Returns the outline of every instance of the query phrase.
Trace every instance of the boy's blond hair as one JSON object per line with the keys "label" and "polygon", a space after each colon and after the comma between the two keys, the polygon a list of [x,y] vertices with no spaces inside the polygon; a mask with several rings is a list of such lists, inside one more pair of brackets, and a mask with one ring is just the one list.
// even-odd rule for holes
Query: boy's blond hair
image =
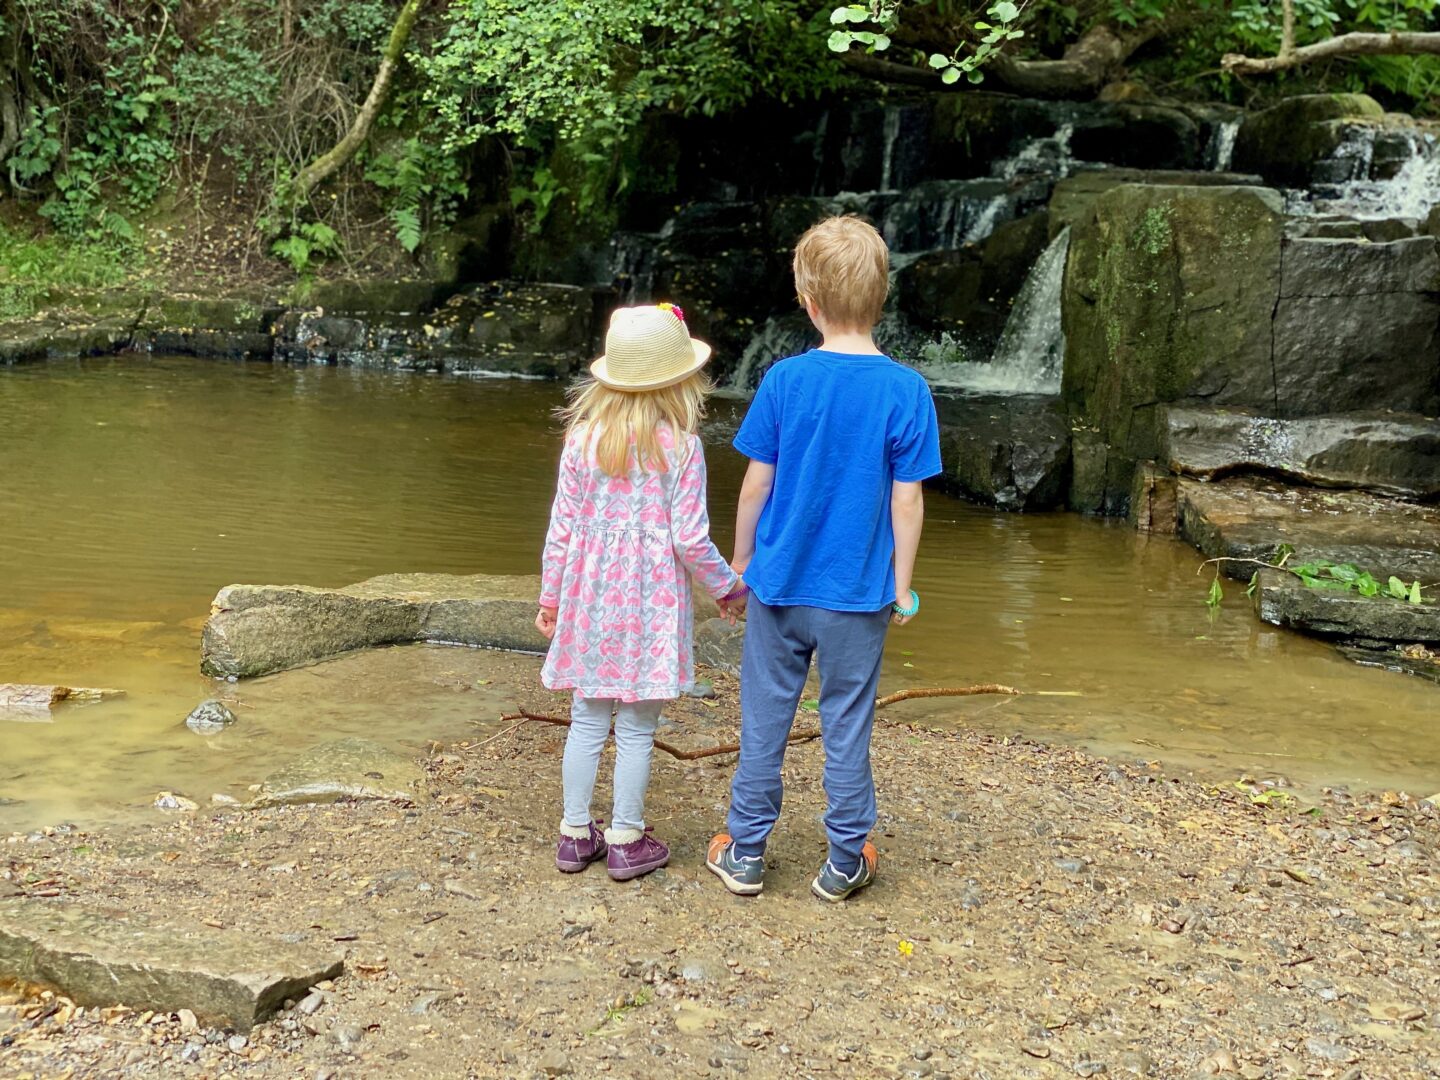
{"label": "boy's blond hair", "polygon": [[697,371],[677,384],[658,389],[641,391],[620,391],[589,379],[570,389],[568,404],[558,412],[569,434],[580,434],[589,445],[592,441],[597,464],[609,477],[625,476],[633,463],[645,472],[667,472],[669,467],[656,430],[663,423],[669,427],[679,446],[684,434],[694,434],[705,415],[705,399],[712,389],[706,375]]}
{"label": "boy's blond hair", "polygon": [[889,260],[886,242],[872,225],[855,216],[836,216],[819,222],[804,233],[796,245],[793,266],[796,288],[801,302],[810,301],[837,330],[867,331],[880,321],[889,287]]}

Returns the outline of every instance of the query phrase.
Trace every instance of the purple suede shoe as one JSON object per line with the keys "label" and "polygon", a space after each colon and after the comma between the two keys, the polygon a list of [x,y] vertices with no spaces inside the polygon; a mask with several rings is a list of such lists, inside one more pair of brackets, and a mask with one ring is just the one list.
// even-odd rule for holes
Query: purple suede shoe
{"label": "purple suede shoe", "polygon": [[609,846],[607,865],[609,876],[616,881],[625,881],[644,875],[667,865],[670,853],[667,846],[650,835],[651,830],[648,826],[639,838],[627,843],[614,843]]}
{"label": "purple suede shoe", "polygon": [[602,831],[597,823],[593,821],[588,825],[588,837],[576,838],[562,834],[557,847],[556,858],[556,866],[562,873],[577,873],[583,870],[593,862],[607,856],[607,847]]}

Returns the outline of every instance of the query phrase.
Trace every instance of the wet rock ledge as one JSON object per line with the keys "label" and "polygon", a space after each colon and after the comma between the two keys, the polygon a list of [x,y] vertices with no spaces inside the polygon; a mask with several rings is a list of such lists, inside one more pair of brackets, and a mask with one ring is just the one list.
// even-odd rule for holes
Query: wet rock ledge
{"label": "wet rock ledge", "polygon": [[539,579],[533,576],[398,574],[377,577],[345,588],[330,590],[303,586],[231,585],[218,592],[202,634],[202,672],[214,677],[252,677],[296,667],[355,649],[384,645],[424,642],[543,652],[547,644],[533,624]]}

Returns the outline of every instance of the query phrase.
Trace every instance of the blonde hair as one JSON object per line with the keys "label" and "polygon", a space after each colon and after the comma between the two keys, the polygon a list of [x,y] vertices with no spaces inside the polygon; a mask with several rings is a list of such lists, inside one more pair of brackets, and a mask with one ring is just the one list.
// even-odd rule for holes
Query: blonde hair
{"label": "blonde hair", "polygon": [[793,268],[797,292],[802,303],[809,301],[838,329],[863,331],[869,329],[880,321],[889,288],[889,253],[884,239],[871,224],[855,216],[836,216],[819,222],[802,235],[795,248]]}
{"label": "blonde hair", "polygon": [[653,390],[619,391],[591,379],[581,380],[568,392],[568,404],[557,412],[567,428],[567,435],[577,435],[588,443],[593,437],[597,465],[609,476],[625,476],[633,460],[643,471],[666,472],[670,468],[656,431],[662,422],[677,436],[695,433],[705,414],[705,400],[712,388],[704,373],[697,371],[674,385]]}

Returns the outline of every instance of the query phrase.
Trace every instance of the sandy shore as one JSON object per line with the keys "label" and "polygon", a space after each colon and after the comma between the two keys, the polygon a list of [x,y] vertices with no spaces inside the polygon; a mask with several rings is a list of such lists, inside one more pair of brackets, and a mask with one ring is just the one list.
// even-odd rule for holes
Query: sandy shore
{"label": "sandy shore", "polygon": [[[0,891],[100,901],[168,920],[215,925],[344,950],[347,974],[246,1036],[195,1027],[179,1016],[85,1009],[15,991],[0,998],[0,1075],[405,1077],[910,1076],[1007,1078],[1105,1075],[1394,1078],[1440,1076],[1440,861],[1440,810],[1393,792],[1367,799],[1332,793],[1318,805],[1167,777],[1163,768],[1013,739],[909,727],[903,704],[889,708],[875,738],[881,880],[843,907],[814,901],[807,885],[824,853],[819,744],[791,748],[785,815],[771,846],[766,894],[751,901],[729,896],[703,866],[704,843],[723,823],[732,757],[685,763],[656,754],[650,820],[675,851],[670,868],[634,883],[613,884],[598,867],[569,878],[552,868],[563,731],[531,724],[491,742],[433,747],[413,806],[373,802],[246,811],[228,806],[93,835],[62,831],[0,844]],[[735,684],[716,675],[717,700],[679,703],[666,738],[699,746],[734,734]],[[526,707],[563,714],[564,702],[535,685],[536,660],[475,652],[462,661],[470,678],[508,685]]]}

